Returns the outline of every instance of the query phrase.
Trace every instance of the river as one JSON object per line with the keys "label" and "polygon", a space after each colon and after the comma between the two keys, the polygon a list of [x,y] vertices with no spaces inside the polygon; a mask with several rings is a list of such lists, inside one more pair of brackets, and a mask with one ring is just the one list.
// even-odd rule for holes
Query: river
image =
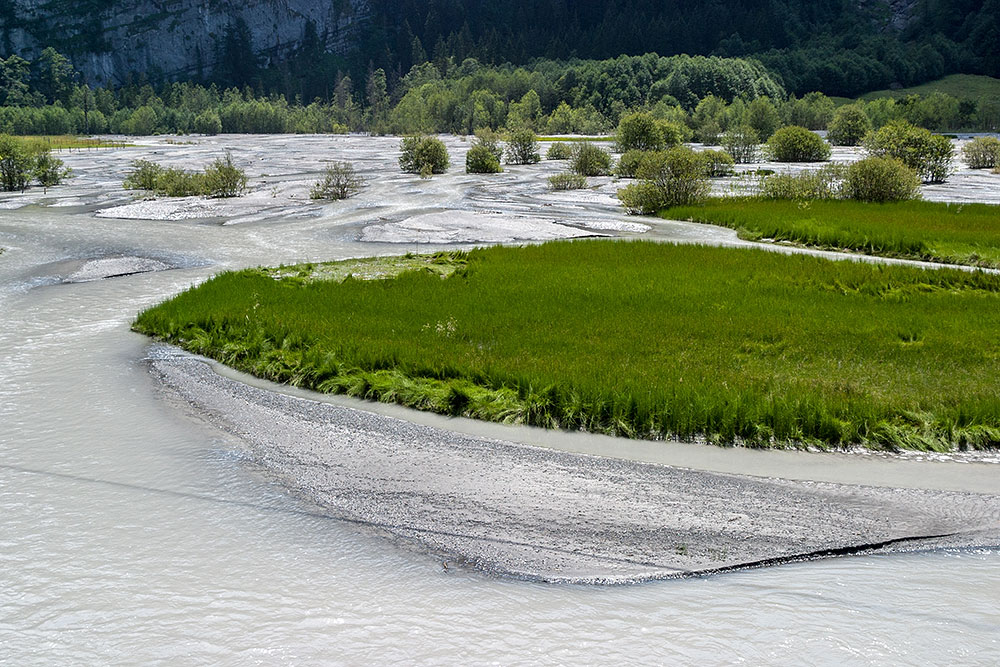
{"label": "river", "polygon": [[[537,584],[496,578],[452,566],[354,525],[328,518],[243,461],[239,444],[162,391],[144,363],[151,343],[128,329],[135,313],[225,268],[400,251],[382,244],[359,244],[357,228],[314,218],[226,226],[204,221],[130,221],[96,218],[86,188],[100,180],[81,167],[83,182],[64,205],[0,210],[0,336],[0,664],[305,664],[401,662],[431,664],[701,663],[706,664],[994,664],[1000,652],[1000,551],[984,549],[838,558],[699,578],[612,587]],[[88,282],[64,282],[85,259],[120,255],[154,258],[179,268]]]}

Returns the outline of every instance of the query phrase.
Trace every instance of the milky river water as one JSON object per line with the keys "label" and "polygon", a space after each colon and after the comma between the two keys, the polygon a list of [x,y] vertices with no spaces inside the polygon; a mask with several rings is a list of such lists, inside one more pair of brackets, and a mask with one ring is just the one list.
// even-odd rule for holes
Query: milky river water
{"label": "milky river water", "polygon": [[[617,587],[557,586],[502,580],[443,564],[440,559],[320,514],[241,459],[238,444],[161,391],[143,363],[150,341],[128,330],[135,313],[227,267],[389,252],[391,247],[358,244],[356,230],[331,231],[319,220],[224,226],[200,222],[98,220],[87,208],[30,206],[0,213],[0,331],[0,664],[305,664],[367,663],[472,664],[996,664],[1000,651],[1000,551],[972,550],[840,558],[708,577]],[[126,253],[159,259],[182,268],[84,283],[58,283],[80,259]]]}

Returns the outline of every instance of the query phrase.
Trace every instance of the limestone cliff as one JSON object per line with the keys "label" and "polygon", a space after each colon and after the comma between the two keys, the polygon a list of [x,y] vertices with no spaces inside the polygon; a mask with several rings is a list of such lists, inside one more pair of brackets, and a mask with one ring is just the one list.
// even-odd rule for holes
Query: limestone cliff
{"label": "limestone cliff", "polygon": [[50,45],[71,56],[75,66],[93,83],[119,82],[132,72],[155,72],[168,79],[210,73],[216,61],[219,45],[230,26],[242,19],[248,27],[254,48],[264,61],[285,56],[299,44],[310,20],[328,50],[342,53],[354,44],[355,36],[369,14],[368,0],[0,0],[0,56],[14,52],[31,59],[43,48]]}

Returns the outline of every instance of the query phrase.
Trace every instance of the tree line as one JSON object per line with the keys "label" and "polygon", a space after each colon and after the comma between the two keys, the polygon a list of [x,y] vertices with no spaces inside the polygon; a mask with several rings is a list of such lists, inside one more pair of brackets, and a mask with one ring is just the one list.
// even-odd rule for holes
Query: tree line
{"label": "tree line", "polygon": [[[117,88],[93,88],[81,82],[67,58],[49,47],[32,63],[15,54],[0,60],[0,132],[17,135],[203,133],[340,133],[352,131],[405,134],[424,133],[471,134],[478,129],[527,128],[542,134],[604,134],[614,129],[625,114],[639,109],[650,111],[656,118],[676,124],[689,139],[711,143],[728,128],[750,124],[762,141],[784,124],[825,130],[837,105],[821,92],[790,96],[768,69],[753,59],[646,54],[602,60],[538,61],[528,67],[485,65],[472,58],[418,63],[395,82],[381,69],[372,69],[357,85],[349,74],[339,74],[329,85],[330,94],[309,101],[247,86],[226,88],[216,83],[175,82],[158,85],[139,81]],[[860,104],[876,128],[898,118],[935,131],[960,130],[996,130],[1000,125],[1000,99],[960,99],[937,93],[894,100],[882,99]]]}

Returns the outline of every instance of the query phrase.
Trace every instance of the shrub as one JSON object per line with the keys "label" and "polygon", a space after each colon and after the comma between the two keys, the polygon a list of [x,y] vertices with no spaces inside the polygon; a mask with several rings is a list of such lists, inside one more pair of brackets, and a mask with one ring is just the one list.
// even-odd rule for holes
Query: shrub
{"label": "shrub", "polygon": [[632,150],[648,151],[662,149],[664,140],[662,133],[661,126],[652,114],[645,112],[636,112],[622,117],[618,126],[616,139],[618,151],[623,153]]}
{"label": "shrub", "polygon": [[708,149],[699,153],[704,165],[706,175],[710,177],[720,177],[732,175],[734,172],[734,159],[728,152]]}
{"label": "shrub", "polygon": [[705,172],[704,161],[696,152],[687,147],[677,146],[661,152],[651,154],[641,162],[637,175],[641,181],[619,191],[618,196],[630,213],[650,213],[669,206],[691,205],[702,201],[710,192],[710,185]]}
{"label": "shrub", "polygon": [[635,178],[640,165],[642,161],[648,154],[648,152],[636,149],[632,149],[622,154],[615,168],[614,173],[620,178]]}
{"label": "shrub", "polygon": [[64,162],[52,156],[49,150],[41,150],[35,156],[35,164],[32,171],[33,175],[43,187],[48,187],[60,184],[66,178],[71,174],[71,170],[64,167]]}
{"label": "shrub", "polygon": [[522,128],[512,132],[507,139],[506,156],[506,163],[516,165],[533,164],[539,162],[541,158],[539,153],[537,137],[532,130],[526,128]]}
{"label": "shrub", "polygon": [[499,173],[503,171],[500,162],[492,151],[485,145],[478,144],[472,146],[467,153],[466,158],[466,172],[475,174],[488,173]]}
{"label": "shrub", "polygon": [[797,126],[786,126],[775,131],[767,142],[767,150],[773,160],[780,162],[816,162],[828,160],[831,154],[831,148],[823,139],[813,132],[803,127]]}
{"label": "shrub", "polygon": [[157,178],[153,191],[160,196],[180,197],[203,195],[205,190],[203,173],[191,172],[176,168],[167,168],[162,171]]}
{"label": "shrub", "polygon": [[247,178],[245,171],[235,166],[228,150],[223,158],[218,158],[206,169],[202,178],[202,184],[204,193],[213,198],[226,198],[242,196],[245,192],[247,187]]}
{"label": "shrub", "polygon": [[436,137],[424,136],[407,136],[402,139],[400,145],[401,155],[399,159],[400,168],[407,173],[419,174],[424,177],[428,177],[433,174],[440,174],[445,173],[450,165],[447,149],[442,141]]}
{"label": "shrub", "polygon": [[498,163],[503,159],[503,149],[501,143],[501,135],[489,128],[481,128],[476,131],[473,146],[481,146],[487,149],[495,158]]}
{"label": "shrub", "polygon": [[26,189],[32,176],[32,171],[35,165],[35,161],[28,151],[20,141],[8,135],[0,135],[0,185],[4,191],[22,191]]}
{"label": "shrub", "polygon": [[740,125],[729,130],[723,135],[721,141],[725,150],[734,160],[736,164],[754,163],[760,161],[759,137],[754,129],[747,125]]}
{"label": "shrub", "polygon": [[583,176],[595,176],[606,175],[610,172],[611,162],[611,156],[604,150],[588,142],[581,142],[573,146],[570,170]]}
{"label": "shrub", "polygon": [[546,153],[546,160],[566,160],[572,158],[572,151],[569,145],[565,142],[553,142]]}
{"label": "shrub", "polygon": [[747,125],[753,129],[759,140],[766,141],[781,125],[781,118],[776,108],[768,97],[757,97],[747,105],[743,120]]}
{"label": "shrub", "polygon": [[894,121],[867,135],[864,144],[869,156],[896,158],[915,171],[924,182],[933,183],[943,182],[947,177],[951,168],[953,149],[951,142],[948,138],[938,135],[934,135],[928,130],[916,127],[905,121]]}
{"label": "shrub", "polygon": [[759,195],[763,198],[768,199],[795,200],[835,199],[842,197],[842,183],[846,174],[846,167],[841,164],[829,164],[819,169],[803,171],[796,174],[785,173],[769,175],[762,178]]}
{"label": "shrub", "polygon": [[895,158],[871,157],[859,161],[849,166],[843,188],[843,196],[860,201],[881,203],[919,198],[919,188],[920,180],[916,172],[901,161]]}
{"label": "shrub", "polygon": [[148,160],[141,159],[132,161],[132,169],[128,172],[122,184],[125,189],[155,191],[158,179],[165,169],[161,166]]}
{"label": "shrub", "polygon": [[327,166],[322,178],[314,184],[310,191],[310,199],[338,200],[345,199],[359,192],[364,185],[363,179],[357,175],[352,164],[348,162],[333,162]]}
{"label": "shrub", "polygon": [[212,135],[219,134],[222,130],[222,124],[219,116],[215,111],[205,110],[194,119],[194,131],[199,134]]}
{"label": "shrub", "polygon": [[706,145],[714,145],[718,144],[722,130],[718,122],[714,120],[708,120],[699,128],[695,134],[697,141]]}
{"label": "shrub", "polygon": [[858,104],[851,104],[840,107],[835,113],[833,118],[828,126],[827,140],[833,145],[846,146],[855,146],[861,143],[865,136],[871,129],[871,122],[862,105]]}
{"label": "shrub", "polygon": [[587,183],[586,177],[576,173],[568,172],[555,175],[548,178],[549,185],[552,190],[562,190],[581,189],[586,187]]}
{"label": "shrub", "polygon": [[971,169],[984,169],[997,167],[1000,162],[1000,140],[994,137],[978,137],[973,139],[963,146],[962,150],[965,161]]}

